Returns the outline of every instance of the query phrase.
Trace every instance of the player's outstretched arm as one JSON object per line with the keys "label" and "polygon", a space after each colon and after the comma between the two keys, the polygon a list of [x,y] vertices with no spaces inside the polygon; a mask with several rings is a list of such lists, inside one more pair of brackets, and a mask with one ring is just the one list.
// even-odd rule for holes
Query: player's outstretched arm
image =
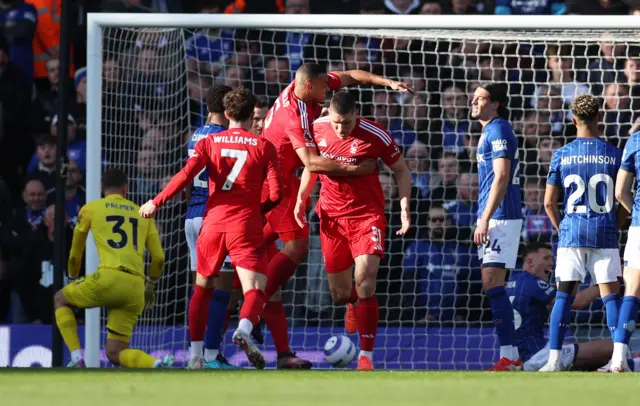
{"label": "player's outstretched arm", "polygon": [[357,165],[349,165],[336,162],[330,159],[319,156],[315,148],[306,147],[296,149],[296,151],[306,169],[308,169],[311,173],[339,176],[369,175],[375,171],[377,167],[377,160],[369,159],[363,161]]}
{"label": "player's outstretched arm", "polygon": [[545,210],[553,225],[556,230],[559,231],[559,225],[561,220],[561,216],[560,211],[558,205],[558,200],[560,196],[561,190],[558,186],[548,183],[546,187],[544,199],[544,206]]}
{"label": "player's outstretched arm", "polygon": [[511,166],[511,161],[505,157],[493,158],[493,165],[494,179],[491,185],[489,195],[485,209],[479,221],[474,234],[474,240],[475,244],[480,245],[486,243],[489,221],[501,203],[504,198],[509,182]]}
{"label": "player's outstretched arm", "polygon": [[87,235],[88,235],[91,225],[91,209],[86,205],[83,206],[78,215],[78,220],[74,230],[71,249],[69,255],[67,267],[67,272],[70,279],[74,279],[79,276],[82,263],[82,258],[85,248]]}
{"label": "player's outstretched arm", "polygon": [[396,91],[405,92],[409,92],[417,96],[417,92],[406,84],[402,82],[395,81],[391,79],[379,76],[370,72],[359,70],[348,70],[350,71],[331,72],[340,79],[342,86],[359,85],[366,85],[387,86]]}
{"label": "player's outstretched arm", "polygon": [[299,226],[303,228],[307,222],[306,204],[319,175],[313,173],[306,168],[305,168],[301,177],[301,182],[298,193],[296,204],[294,210],[294,216]]}
{"label": "player's outstretched arm", "polygon": [[147,249],[151,256],[151,261],[145,286],[145,308],[151,308],[155,302],[155,288],[158,280],[162,274],[165,261],[165,255],[157,229],[153,220],[151,222],[145,243]]}
{"label": "player's outstretched arm", "polygon": [[411,224],[410,212],[411,178],[409,170],[403,157],[401,156],[395,163],[390,166],[390,168],[394,174],[395,180],[398,187],[398,191],[400,200],[401,214],[401,219],[402,225],[401,229],[396,232],[396,235],[405,235]]}
{"label": "player's outstretched arm", "polygon": [[616,198],[628,213],[632,213],[633,203],[633,195],[631,190],[634,178],[634,174],[623,169],[619,169],[616,180],[615,194]]}
{"label": "player's outstretched arm", "polygon": [[139,215],[144,218],[151,218],[161,206],[181,191],[185,189],[188,185],[206,165],[206,160],[203,154],[199,153],[199,146],[205,143],[199,142],[196,146],[196,153],[188,159],[186,164],[177,174],[173,176],[171,180],[167,185],[154,199],[147,202],[140,207]]}

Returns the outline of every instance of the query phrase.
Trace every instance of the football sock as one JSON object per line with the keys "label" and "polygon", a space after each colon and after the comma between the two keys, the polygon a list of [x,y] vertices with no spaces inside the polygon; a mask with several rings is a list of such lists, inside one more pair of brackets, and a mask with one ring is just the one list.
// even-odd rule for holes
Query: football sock
{"label": "football sock", "polygon": [[357,307],[358,303],[358,295],[356,289],[355,284],[352,284],[352,287],[348,303],[352,304],[354,308]]}
{"label": "football sock", "polygon": [[360,347],[362,351],[371,352],[373,349],[377,332],[379,317],[379,307],[376,295],[368,298],[359,298],[359,305],[356,309],[358,331],[360,338]]}
{"label": "football sock", "polygon": [[371,351],[365,351],[361,350],[359,354],[359,357],[363,356],[369,358],[369,360],[372,360],[373,352]]}
{"label": "football sock", "polygon": [[282,301],[275,302],[271,301],[265,305],[263,317],[264,321],[271,333],[272,338],[278,354],[290,352],[288,337],[288,329],[285,311]]}
{"label": "football sock", "polygon": [[635,329],[637,318],[638,307],[640,300],[634,296],[626,296],[622,299],[622,303],[620,309],[617,328],[614,333],[614,343],[621,343],[628,344]]}
{"label": "football sock", "polygon": [[194,289],[193,295],[189,304],[188,316],[189,326],[189,332],[191,344],[191,357],[195,356],[202,357],[202,343],[204,339],[209,309],[209,304],[213,295],[213,289],[196,285]]}
{"label": "football sock", "polygon": [[498,336],[500,347],[500,358],[507,358],[515,362],[519,357],[518,351],[515,345],[515,335],[514,316],[512,304],[507,296],[504,286],[499,286],[488,290],[487,295],[490,299],[493,322],[495,330]]}
{"label": "football sock", "polygon": [[550,345],[550,349],[552,350],[561,351],[566,331],[569,326],[571,314],[571,306],[575,297],[563,292],[558,291],[556,294],[556,299],[550,317],[550,327],[549,331]]}
{"label": "football sock", "polygon": [[80,349],[81,348],[77,330],[77,322],[73,310],[69,307],[64,306],[55,310],[55,317],[58,328],[64,341],[72,355],[72,360],[77,363],[82,357]]}
{"label": "football sock", "polygon": [[265,305],[265,294],[262,290],[256,289],[252,289],[244,293],[244,302],[240,311],[240,319],[247,319],[252,325],[251,329],[249,329],[248,334],[250,334],[253,328],[253,325],[257,324],[262,316]]}
{"label": "football sock", "polygon": [[[208,318],[204,342],[205,354],[207,350],[215,350],[216,353],[213,357],[214,360],[216,356],[221,344],[228,303],[230,299],[230,293],[219,289],[215,289],[213,295],[212,300],[210,301]],[[211,352],[208,353],[211,357]]]}
{"label": "football sock", "polygon": [[609,328],[612,340],[615,338],[615,333],[618,323],[620,307],[621,307],[621,299],[619,293],[613,293],[606,296],[602,299],[605,306],[606,314],[606,319],[608,328]]}
{"label": "football sock", "polygon": [[278,252],[269,263],[267,273],[268,281],[265,290],[267,301],[276,292],[278,288],[284,286],[295,272],[297,268],[297,264],[288,256],[282,252]]}
{"label": "football sock", "polygon": [[150,355],[140,350],[128,348],[121,351],[119,355],[119,364],[126,368],[153,368],[158,360]]}

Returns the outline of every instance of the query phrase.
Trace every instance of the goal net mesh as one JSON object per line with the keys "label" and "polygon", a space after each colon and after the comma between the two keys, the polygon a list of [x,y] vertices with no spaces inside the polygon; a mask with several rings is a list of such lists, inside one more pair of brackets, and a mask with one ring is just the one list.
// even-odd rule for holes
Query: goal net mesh
{"label": "goal net mesh", "polygon": [[[362,69],[408,83],[421,94],[418,100],[385,88],[349,87],[359,99],[361,114],[386,126],[402,149],[413,176],[413,231],[403,238],[394,235],[400,224],[396,188],[389,172],[381,171],[380,179],[387,198],[388,229],[385,255],[378,274],[377,294],[380,302],[380,323],[374,359],[378,368],[438,369],[484,369],[496,361],[498,345],[493,331],[489,303],[481,290],[480,264],[471,240],[476,217],[477,183],[475,149],[482,130],[470,117],[470,97],[480,82],[499,81],[508,85],[510,120],[518,136],[524,219],[521,242],[542,241],[556,248],[557,237],[543,207],[544,183],[553,151],[575,137],[568,105],[578,94],[591,92],[602,98],[602,136],[622,148],[634,123],[640,102],[640,67],[639,36],[633,31],[526,31],[390,30],[278,31],[258,30],[103,28],[103,158],[128,171],[132,199],[139,204],[154,196],[185,161],[185,139],[206,120],[205,91],[216,83],[247,87],[272,104],[302,62],[319,62],[336,71]],[[160,211],[156,219],[168,260],[158,290],[158,304],[141,317],[131,344],[159,355],[173,351],[181,363],[187,360],[188,340],[185,315],[190,291],[189,261],[184,232],[185,201],[176,198]],[[283,291],[292,349],[323,367],[322,346],[332,334],[343,334],[344,307],[331,304],[320,248],[317,217],[311,215],[311,237],[309,257]],[[609,337],[600,300],[587,309],[573,313],[573,340],[582,341]],[[234,364],[244,362],[227,338],[224,352]],[[272,361],[276,356],[267,330],[266,357]],[[515,272],[522,272],[521,260]],[[516,314],[516,328],[522,319]]]}

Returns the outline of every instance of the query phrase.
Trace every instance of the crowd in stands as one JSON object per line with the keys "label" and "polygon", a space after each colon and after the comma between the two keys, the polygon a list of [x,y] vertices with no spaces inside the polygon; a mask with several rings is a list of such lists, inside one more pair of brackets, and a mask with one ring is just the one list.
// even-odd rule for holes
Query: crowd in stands
{"label": "crowd in stands", "polygon": [[[382,169],[380,173],[388,210],[387,252],[378,277],[382,323],[414,322],[471,323],[492,320],[482,295],[477,248],[470,242],[476,220],[478,186],[474,153],[483,129],[469,115],[470,95],[482,81],[499,81],[508,84],[510,118],[520,141],[520,176],[523,193],[523,241],[543,241],[555,244],[556,234],[543,209],[545,179],[553,151],[575,137],[568,105],[579,94],[591,92],[602,98],[602,136],[619,147],[640,125],[640,48],[604,35],[594,41],[536,42],[527,39],[482,41],[458,33],[436,40],[267,31],[206,28],[194,31],[104,28],[102,121],[103,162],[125,169],[130,177],[130,198],[140,204],[154,196],[184,162],[186,137],[205,120],[204,93],[215,83],[246,87],[272,104],[303,62],[320,62],[332,70],[363,69],[406,82],[420,93],[416,98],[377,88],[353,88],[361,103],[361,114],[384,125],[402,148],[413,178],[413,231],[403,238],[394,236],[400,224],[396,188],[391,174]],[[475,14],[614,14],[640,14],[640,2],[629,0],[259,0],[87,0],[73,3],[71,72],[60,72],[60,0],[0,0],[0,322],[27,323],[51,323],[53,239],[57,121],[67,119],[67,153],[70,163],[65,187],[68,243],[80,207],[85,203],[86,147],[87,132],[86,12],[234,13]],[[300,270],[286,291],[289,314],[306,323],[339,320],[343,310],[331,306],[319,250],[317,219],[312,219],[310,262]],[[165,284],[166,322],[171,324],[184,315],[188,263],[183,233],[184,201],[175,200],[157,218],[168,261],[166,270],[172,286]],[[59,98],[66,97],[70,108],[67,118],[58,116]],[[71,75],[70,88],[60,89],[61,76]]]}

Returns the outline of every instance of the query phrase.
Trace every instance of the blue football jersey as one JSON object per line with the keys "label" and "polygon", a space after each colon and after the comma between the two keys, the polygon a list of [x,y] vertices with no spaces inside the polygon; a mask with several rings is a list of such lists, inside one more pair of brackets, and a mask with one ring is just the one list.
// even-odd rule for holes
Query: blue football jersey
{"label": "blue football jersey", "polygon": [[[200,217],[203,217],[206,210],[206,203],[209,197],[208,190],[208,174],[206,167],[193,179],[191,197],[188,205],[186,217],[188,219]],[[219,133],[226,130],[224,127],[216,124],[208,123],[196,130],[187,143],[188,156],[190,156],[194,153],[197,142],[211,134]]]}
{"label": "blue football jersey", "polygon": [[493,159],[505,158],[509,160],[511,164],[509,183],[504,198],[494,213],[492,219],[500,220],[521,219],[522,217],[518,151],[518,142],[511,126],[507,120],[500,118],[496,118],[485,125],[477,149],[477,154],[479,185],[478,218],[482,216],[487,203],[494,178]]}
{"label": "blue football jersey", "polygon": [[514,310],[514,321],[516,332],[516,345],[523,363],[531,357],[547,345],[544,328],[548,318],[548,306],[555,297],[557,291],[553,285],[526,272],[513,272],[505,287]]}
{"label": "blue football jersey", "polygon": [[599,138],[577,138],[576,140],[555,151],[550,166],[547,183],[559,187],[563,191],[564,207],[564,216],[560,224],[559,247],[618,248],[618,232],[616,222],[615,201],[614,197],[616,176],[621,164],[621,150]]}
{"label": "blue football jersey", "polygon": [[[628,172],[634,173],[636,177],[636,191],[640,190],[640,132],[636,132],[627,141],[623,154],[622,162],[620,168]],[[632,218],[632,226],[640,226],[640,193],[636,192],[633,209]]]}

